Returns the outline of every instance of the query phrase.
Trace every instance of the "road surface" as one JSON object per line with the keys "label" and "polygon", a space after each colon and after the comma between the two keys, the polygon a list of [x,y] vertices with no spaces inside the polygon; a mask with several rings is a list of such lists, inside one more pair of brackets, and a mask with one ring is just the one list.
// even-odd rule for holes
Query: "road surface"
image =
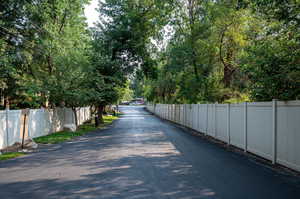
{"label": "road surface", "polygon": [[0,162],[0,199],[19,198],[35,198],[39,199],[62,198],[131,199],[185,199],[208,198],[233,199],[300,199],[300,178],[277,172],[243,155],[227,151],[217,145],[184,132],[183,130],[144,111],[142,107],[129,107],[121,107],[125,114],[108,129],[94,132],[66,143],[41,147],[40,151],[18,159]]}

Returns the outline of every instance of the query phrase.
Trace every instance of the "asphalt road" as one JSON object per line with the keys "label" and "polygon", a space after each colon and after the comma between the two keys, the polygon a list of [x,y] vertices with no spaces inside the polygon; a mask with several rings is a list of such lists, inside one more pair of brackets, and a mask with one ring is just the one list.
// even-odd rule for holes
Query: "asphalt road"
{"label": "asphalt road", "polygon": [[224,150],[219,146],[201,138],[190,135],[183,130],[144,111],[142,107],[129,107],[121,107],[125,114],[108,129],[92,133],[69,142],[61,144],[41,147],[39,152],[17,159],[0,162],[0,199],[14,198],[27,199],[35,198],[39,199],[46,198],[68,198],[127,199],[183,199],[206,198],[239,199],[300,199],[300,178],[275,171],[243,155]]}

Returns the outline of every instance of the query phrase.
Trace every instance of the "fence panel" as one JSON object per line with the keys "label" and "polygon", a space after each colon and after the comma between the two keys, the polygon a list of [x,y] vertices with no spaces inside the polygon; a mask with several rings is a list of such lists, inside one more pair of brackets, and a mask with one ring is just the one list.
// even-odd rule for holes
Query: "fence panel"
{"label": "fence panel", "polygon": [[192,115],[193,117],[192,112],[192,105],[191,104],[187,104],[187,118],[188,118],[187,122],[187,126],[190,128],[192,128]]}
{"label": "fence panel", "polygon": [[248,150],[251,152],[261,156],[267,159],[272,160],[272,124],[272,102],[260,102],[258,103],[248,103],[247,120],[247,134]]}
{"label": "fence panel", "polygon": [[175,122],[178,123],[180,122],[180,105],[176,104],[175,108],[176,106],[176,117]]}
{"label": "fence panel", "polygon": [[187,105],[189,106],[189,128],[191,128],[192,130],[193,126],[193,105],[191,104]]}
{"label": "fence panel", "polygon": [[198,108],[196,104],[192,104],[191,107],[191,114],[192,112],[191,117],[192,117],[191,120],[191,128],[195,130],[197,130],[198,114]]}
{"label": "fence panel", "polygon": [[[168,105],[160,105],[148,106],[149,110],[153,109],[158,116],[162,110],[167,111],[171,120],[182,125],[192,128],[200,132],[206,133],[209,135],[225,142],[229,141],[228,134],[230,137],[230,144],[253,153],[264,158],[268,159],[296,170],[300,172],[300,135],[299,131],[300,127],[300,101],[291,101],[287,102],[259,102],[227,105],[225,104],[205,104],[191,105],[187,104],[177,105],[172,105],[167,109]],[[0,113],[0,121],[1,119],[1,111]],[[3,111],[2,113],[2,121],[3,119]]]}
{"label": "fence panel", "polygon": [[[74,124],[74,115],[71,109],[65,108],[58,108],[54,110],[44,109],[31,109],[28,118],[27,122],[28,130],[28,137],[33,138],[42,136],[46,135],[50,133],[59,131],[63,129],[64,124]],[[17,142],[21,142],[22,136],[23,122],[23,118],[21,122],[21,110],[9,110],[7,116],[5,111],[0,111],[0,149],[4,148]],[[90,111],[88,107],[78,110],[78,124],[82,124],[86,120],[90,119]],[[8,123],[8,126],[5,124]],[[8,137],[6,136],[8,133]]]}
{"label": "fence panel", "polygon": [[184,110],[184,114],[185,122],[184,122],[186,127],[190,126],[189,125],[189,107],[188,106],[190,105],[186,104],[185,103]]}
{"label": "fence panel", "polygon": [[21,124],[20,125],[21,114],[21,110],[13,110],[8,112],[8,145],[11,145],[15,143],[16,142],[21,142],[20,130]]}
{"label": "fence panel", "polygon": [[207,134],[213,137],[215,137],[216,133],[215,124],[215,104],[209,104],[208,107],[208,123]]}
{"label": "fence panel", "polygon": [[231,104],[230,107],[230,144],[242,148],[244,148],[245,145],[244,140],[245,140],[244,133],[244,104]]}
{"label": "fence panel", "polygon": [[183,111],[182,106],[181,104],[178,105],[179,113],[179,119],[178,124],[184,125],[183,124],[183,113],[182,109]]}
{"label": "fence panel", "polygon": [[47,131],[44,127],[44,124],[45,114],[44,110],[40,109],[32,109],[34,110],[30,110],[30,112],[28,120],[28,125],[29,131],[28,129],[29,135],[29,136],[33,138],[48,134],[47,133]]}
{"label": "fence panel", "polygon": [[294,169],[300,171],[300,113],[300,101],[291,101],[289,102],[278,102],[277,111],[277,162],[281,164]]}
{"label": "fence panel", "polygon": [[199,125],[198,130],[203,133],[208,133],[206,132],[207,130],[207,105],[205,104],[200,104],[198,105],[199,111],[199,120],[198,118]]}
{"label": "fence panel", "polygon": [[217,138],[225,142],[227,142],[228,138],[227,133],[227,106],[224,104],[217,104],[216,107],[216,138]]}
{"label": "fence panel", "polygon": [[6,141],[7,143],[6,138],[7,133],[6,128],[7,130],[6,125],[6,111],[0,111],[0,125],[1,123],[0,130],[0,149],[5,147],[6,145]]}

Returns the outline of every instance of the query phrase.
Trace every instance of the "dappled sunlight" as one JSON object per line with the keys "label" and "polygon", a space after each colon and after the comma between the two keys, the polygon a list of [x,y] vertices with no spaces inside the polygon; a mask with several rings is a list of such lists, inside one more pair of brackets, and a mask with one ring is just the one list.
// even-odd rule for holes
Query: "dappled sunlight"
{"label": "dappled sunlight", "polygon": [[[33,192],[39,194],[41,190],[48,190],[42,193],[45,198],[61,198],[61,192],[56,191],[62,187],[64,192],[68,198],[102,198],[106,199],[115,198],[141,199],[148,198],[178,198],[182,199],[205,198],[216,197],[216,192],[206,186],[204,181],[198,171],[193,168],[192,164],[185,160],[182,153],[175,146],[163,130],[159,130],[155,127],[145,128],[140,127],[137,122],[133,122],[126,120],[120,120],[112,127],[113,131],[108,129],[86,135],[67,142],[55,145],[46,146],[42,146],[38,154],[29,155],[24,162],[20,159],[15,160],[17,164],[9,166],[10,175],[2,175],[8,170],[7,166],[0,164],[0,188],[5,187],[16,190],[20,190],[21,194],[30,194]],[[121,128],[121,126],[128,124],[133,126],[127,129]],[[135,118],[136,116],[128,118]]]}
{"label": "dappled sunlight", "polygon": [[189,172],[189,171],[192,167],[192,165],[183,165],[177,168],[172,170],[173,173],[184,174]]}
{"label": "dappled sunlight", "polygon": [[[64,148],[58,145],[53,146],[54,150],[46,157],[47,164],[38,164],[35,161],[35,167],[28,167],[22,170],[22,163],[13,170],[19,174],[5,178],[6,186],[12,187],[16,189],[24,183],[27,188],[21,191],[25,194],[43,189],[48,189],[47,198],[56,198],[60,193],[54,188],[58,186],[64,186],[67,193],[72,194],[73,198],[80,197],[93,198],[101,195],[101,198],[134,198],[138,199],[147,198],[160,198],[160,196],[174,198],[206,198],[215,194],[212,190],[199,184],[196,189],[193,184],[188,181],[191,176],[195,177],[196,174],[191,165],[181,159],[181,154],[171,142],[170,142],[162,131],[154,131],[144,132],[138,130],[130,133],[126,132],[120,132],[112,135],[100,134],[93,139],[86,137],[64,144],[68,146],[74,146],[71,148]],[[153,172],[154,178],[158,177],[158,173],[163,173],[162,179],[178,179],[171,182],[172,187],[164,187],[163,183],[160,190],[153,189],[154,185],[151,179],[147,179],[147,172]],[[77,156],[72,156],[71,150],[76,150]],[[62,166],[68,168],[62,170]],[[27,180],[19,180],[20,177]],[[64,153],[58,151],[63,149]],[[49,188],[49,184],[54,185]],[[39,163],[44,161],[42,158]],[[80,188],[75,185],[79,184]],[[90,146],[86,144],[89,142]]]}
{"label": "dappled sunlight", "polygon": [[105,149],[101,151],[101,155],[99,157],[104,160],[110,160],[117,159],[125,157],[137,156],[148,157],[162,157],[174,155],[179,155],[180,153],[181,152],[177,151],[171,143],[158,143],[154,144],[128,144],[117,148]]}
{"label": "dappled sunlight", "polygon": [[147,158],[148,157],[162,157],[180,155],[180,153],[171,142],[167,141],[165,136],[164,136],[163,132],[148,132],[150,133],[142,132],[135,132],[133,133],[127,134],[123,137],[118,138],[122,140],[122,144],[112,145],[105,147],[99,151],[98,159],[105,161],[114,160],[122,158],[138,156]]}

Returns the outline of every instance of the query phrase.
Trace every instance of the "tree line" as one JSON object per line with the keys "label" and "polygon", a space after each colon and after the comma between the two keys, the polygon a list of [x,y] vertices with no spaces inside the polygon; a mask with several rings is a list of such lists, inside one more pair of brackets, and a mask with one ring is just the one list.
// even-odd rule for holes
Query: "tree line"
{"label": "tree line", "polygon": [[166,44],[159,46],[154,54],[156,58],[156,79],[150,79],[140,78],[143,85],[144,95],[151,101],[163,103],[233,102],[250,101],[268,101],[273,99],[288,100],[295,100],[300,98],[300,2],[296,0],[200,0],[173,0],[172,5],[172,10],[167,17],[167,21],[161,34],[167,40]]}
{"label": "tree line", "polygon": [[[47,108],[66,107],[72,108],[76,116],[76,109],[85,106],[93,106],[97,111],[96,124],[103,123],[102,114],[105,106],[117,102],[128,88],[127,75],[132,71],[131,66],[127,66],[119,54],[119,50],[111,40],[115,30],[112,23],[102,21],[94,28],[88,28],[85,21],[84,6],[90,2],[87,0],[9,0],[0,2],[0,97],[1,101],[0,108],[20,109],[25,108],[38,108],[43,107]],[[110,17],[110,13],[105,13],[105,4],[100,18]]]}
{"label": "tree line", "polygon": [[9,106],[11,108],[70,107],[76,112],[77,107],[94,106],[98,112],[97,123],[101,123],[104,106],[118,102],[121,98],[134,90],[136,96],[145,96],[149,101],[163,103],[231,102],[250,100],[264,101],[272,99],[291,100],[298,99],[300,95],[300,67],[299,0],[293,0],[171,0],[167,1],[155,0],[113,0],[99,1],[99,21],[94,28],[88,28],[85,20],[84,7],[90,0],[7,0],[0,3],[0,105],[2,109]]}

